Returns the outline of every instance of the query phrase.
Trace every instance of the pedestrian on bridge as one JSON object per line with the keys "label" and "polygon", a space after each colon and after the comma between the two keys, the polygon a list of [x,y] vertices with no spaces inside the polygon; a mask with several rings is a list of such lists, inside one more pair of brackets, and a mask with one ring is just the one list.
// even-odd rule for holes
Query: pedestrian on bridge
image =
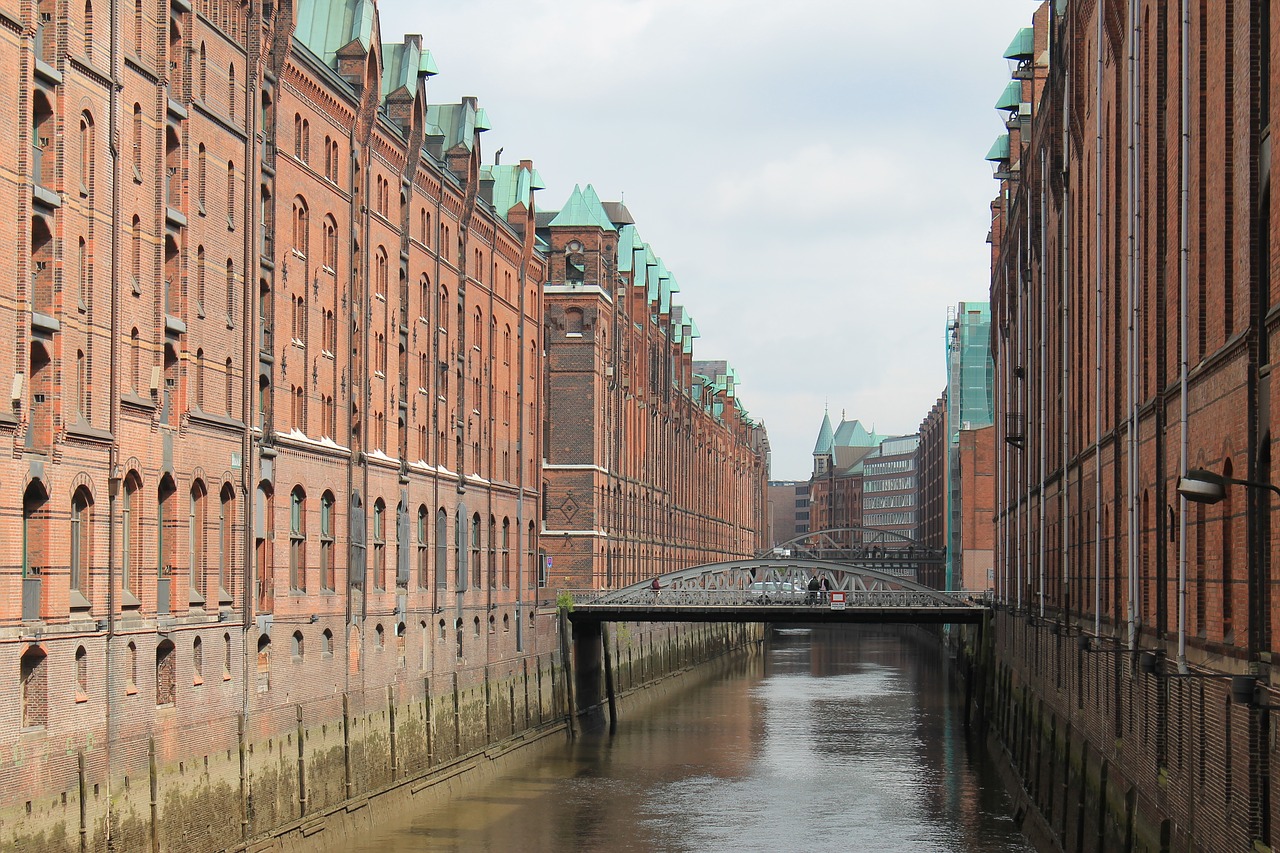
{"label": "pedestrian on bridge", "polygon": [[652,591],[655,602],[657,601],[661,589],[661,585],[658,577],[656,575],[653,579],[650,587]]}
{"label": "pedestrian on bridge", "polygon": [[831,585],[828,577],[824,575],[821,579],[820,583],[821,597],[821,604],[826,605],[829,601],[829,596]]}
{"label": "pedestrian on bridge", "polygon": [[818,576],[815,574],[809,581],[807,589],[808,589],[807,602],[810,606],[818,603],[821,586]]}

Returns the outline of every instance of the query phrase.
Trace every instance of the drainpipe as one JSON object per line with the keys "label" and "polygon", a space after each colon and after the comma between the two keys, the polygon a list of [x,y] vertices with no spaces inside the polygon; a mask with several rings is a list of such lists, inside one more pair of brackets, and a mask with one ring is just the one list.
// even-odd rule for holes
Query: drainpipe
{"label": "drainpipe", "polygon": [[1095,194],[1094,201],[1095,219],[1094,240],[1095,316],[1095,385],[1094,392],[1095,436],[1094,453],[1095,475],[1095,535],[1094,540],[1095,586],[1094,634],[1099,635],[1101,629],[1102,503],[1101,467],[1102,419],[1102,293],[1102,178],[1103,172],[1102,157],[1103,151],[1102,128],[1102,96],[1101,89],[1103,66],[1102,56],[1103,16],[1101,7],[1095,7],[1096,26],[1095,121]]}
{"label": "drainpipe", "polygon": [[[108,454],[107,629],[105,643],[105,667],[108,674],[115,672],[112,650],[116,629],[116,599],[115,588],[119,567],[116,555],[117,541],[116,531],[120,482],[119,469],[119,396],[114,390],[118,388],[119,330],[119,247],[121,196],[119,141],[119,35],[117,0],[110,0],[110,54],[109,145],[112,175],[110,262],[110,318],[111,340],[109,354],[110,369],[109,396],[109,430],[112,437]],[[116,709],[115,691],[110,688],[108,676],[106,695],[106,734],[105,743],[106,767],[112,767],[112,724]],[[106,775],[106,843],[109,850],[113,847],[113,800],[112,775],[109,771]]]}
{"label": "drainpipe", "polygon": [[[1180,410],[1179,433],[1180,473],[1184,475],[1188,467],[1189,446],[1188,435],[1188,354],[1189,332],[1188,314],[1189,302],[1189,220],[1190,104],[1190,0],[1183,0],[1181,28],[1181,107],[1180,202],[1180,243],[1179,247],[1180,347]],[[1178,626],[1177,659],[1179,671],[1186,673],[1187,521],[1187,500],[1180,496],[1178,560]]]}
{"label": "drainpipe", "polygon": [[1138,338],[1138,275],[1139,251],[1137,242],[1140,214],[1138,209],[1136,184],[1139,172],[1138,153],[1138,42],[1139,30],[1137,5],[1131,0],[1129,6],[1128,97],[1129,103],[1128,178],[1127,182],[1128,220],[1127,258],[1129,278],[1129,312],[1128,345],[1129,350],[1128,391],[1129,401],[1128,452],[1129,507],[1128,514],[1128,598],[1127,615],[1129,648],[1136,649],[1140,624],[1138,571],[1140,524],[1139,510],[1140,486],[1138,479],[1138,393],[1137,376]]}
{"label": "drainpipe", "polygon": [[[1061,509],[1060,513],[1061,533],[1061,561],[1065,616],[1070,619],[1070,536],[1071,526],[1068,522],[1070,506],[1068,490],[1069,482],[1069,393],[1070,389],[1069,348],[1069,296],[1071,291],[1069,274],[1069,181],[1066,173],[1070,135],[1071,78],[1068,63],[1064,63],[1062,125],[1063,187],[1060,228],[1061,256],[1060,284],[1062,301],[1061,318],[1061,378],[1062,396],[1061,419]],[[1066,26],[1067,16],[1063,15],[1062,26]]]}
{"label": "drainpipe", "polygon": [[1039,616],[1044,617],[1046,572],[1045,567],[1046,548],[1045,539],[1045,487],[1047,476],[1047,339],[1048,322],[1047,299],[1047,266],[1046,259],[1047,237],[1046,194],[1047,177],[1046,168],[1046,153],[1042,144],[1040,151],[1040,275],[1040,352],[1039,356],[1040,376],[1040,428],[1039,455],[1040,459],[1039,506]]}

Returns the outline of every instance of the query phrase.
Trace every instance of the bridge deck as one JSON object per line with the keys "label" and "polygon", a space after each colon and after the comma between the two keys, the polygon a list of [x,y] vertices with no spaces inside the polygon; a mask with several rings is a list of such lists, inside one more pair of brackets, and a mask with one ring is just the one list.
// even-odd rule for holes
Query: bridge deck
{"label": "bridge deck", "polygon": [[569,616],[573,622],[613,622],[618,621],[801,623],[903,623],[926,624],[974,624],[982,621],[987,608],[979,606],[862,606],[833,609],[828,606],[796,604],[750,604],[726,605],[588,603],[575,605]]}

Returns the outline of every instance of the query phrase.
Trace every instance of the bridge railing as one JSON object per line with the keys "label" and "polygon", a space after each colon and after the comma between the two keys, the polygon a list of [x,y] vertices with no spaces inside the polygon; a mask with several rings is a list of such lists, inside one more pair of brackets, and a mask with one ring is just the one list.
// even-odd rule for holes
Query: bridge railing
{"label": "bridge railing", "polygon": [[[789,590],[785,588],[728,588],[664,587],[659,590],[627,588],[616,590],[599,590],[593,589],[567,590],[575,606],[614,606],[643,608],[662,607],[746,607],[750,606],[825,609],[831,609],[833,605],[831,593],[812,592],[802,589]],[[888,590],[844,590],[843,595],[845,609],[860,608],[981,607],[990,604],[990,593],[985,591]]]}

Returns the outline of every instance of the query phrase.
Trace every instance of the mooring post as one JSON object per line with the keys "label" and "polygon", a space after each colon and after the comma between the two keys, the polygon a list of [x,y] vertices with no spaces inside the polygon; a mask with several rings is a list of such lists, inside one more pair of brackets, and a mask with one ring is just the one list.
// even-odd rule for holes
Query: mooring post
{"label": "mooring post", "polygon": [[612,665],[612,657],[610,649],[610,635],[607,623],[601,623],[601,629],[605,682],[609,716],[609,729],[611,734],[617,731],[617,714],[615,689]]}
{"label": "mooring post", "polygon": [[566,709],[569,734],[571,738],[575,736],[576,710],[576,701],[574,687],[575,676],[569,637],[570,626],[567,607],[560,607],[558,611],[560,640],[562,659],[563,678],[566,690]]}

